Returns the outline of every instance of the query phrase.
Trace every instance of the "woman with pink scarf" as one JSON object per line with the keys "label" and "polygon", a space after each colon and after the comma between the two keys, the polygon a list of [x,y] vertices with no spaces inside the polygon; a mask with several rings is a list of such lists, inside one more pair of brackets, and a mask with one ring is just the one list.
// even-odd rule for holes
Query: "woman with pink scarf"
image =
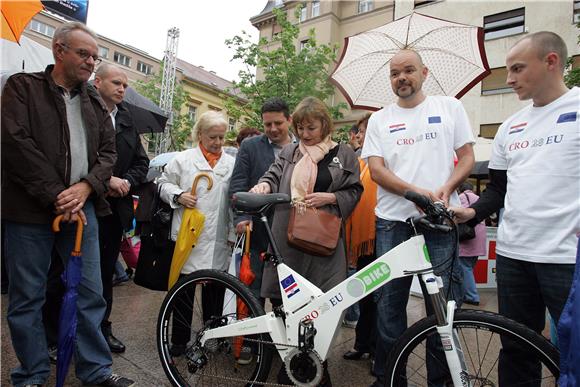
{"label": "woman with pink scarf", "polygon": [[[251,191],[257,193],[286,193],[292,196],[292,204],[276,206],[272,222],[272,233],[286,264],[324,291],[329,290],[346,278],[347,270],[346,249],[344,239],[344,223],[348,218],[358,202],[363,190],[359,175],[360,173],[358,159],[351,147],[346,144],[338,144],[332,141],[333,123],[327,108],[323,102],[313,97],[307,97],[299,103],[292,115],[293,128],[299,142],[285,147],[270,168]],[[337,215],[342,218],[343,223],[338,245],[332,256],[316,256],[298,250],[288,244],[287,235],[289,217],[292,206],[304,206],[317,208]],[[281,305],[281,299],[276,268],[270,263],[266,263],[262,282],[261,297],[270,298],[273,305]],[[278,375],[278,383],[290,384],[287,376],[282,368]],[[321,386],[331,386],[326,366]]]}

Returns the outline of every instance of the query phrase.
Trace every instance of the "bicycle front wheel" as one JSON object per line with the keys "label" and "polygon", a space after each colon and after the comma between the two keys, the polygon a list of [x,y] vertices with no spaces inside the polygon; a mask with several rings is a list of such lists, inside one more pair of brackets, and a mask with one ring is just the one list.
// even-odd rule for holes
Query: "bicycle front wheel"
{"label": "bicycle front wheel", "polygon": [[206,330],[226,325],[241,319],[257,317],[264,314],[264,310],[249,289],[235,277],[217,270],[200,270],[181,278],[168,293],[161,307],[157,328],[157,345],[162,366],[171,384],[175,386],[246,386],[259,385],[267,379],[271,364],[273,354],[270,336],[266,334],[239,336],[208,340],[202,346],[200,340]]}
{"label": "bicycle front wheel", "polygon": [[[458,310],[455,315],[453,326],[457,334],[465,359],[468,373],[461,376],[468,386],[556,386],[559,373],[559,352],[548,340],[525,326],[507,318],[491,312],[470,310]],[[436,328],[436,320],[433,315],[419,321],[412,326],[398,339],[388,357],[385,376],[388,386],[405,386],[452,385],[451,378]],[[516,362],[524,355],[525,363]]]}

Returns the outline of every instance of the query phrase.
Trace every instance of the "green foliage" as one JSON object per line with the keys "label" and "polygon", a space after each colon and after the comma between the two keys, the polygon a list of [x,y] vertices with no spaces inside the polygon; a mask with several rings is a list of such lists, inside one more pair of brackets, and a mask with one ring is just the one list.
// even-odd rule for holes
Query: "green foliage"
{"label": "green foliage", "polygon": [[580,68],[572,68],[573,61],[573,57],[569,57],[566,63],[566,72],[564,76],[564,81],[569,89],[575,86],[580,86]]}
{"label": "green foliage", "polygon": [[[173,124],[171,127],[169,140],[169,147],[167,151],[180,151],[184,149],[184,144],[192,130],[193,124],[188,115],[181,113],[182,108],[185,104],[186,98],[186,94],[181,84],[176,80],[173,98]],[[144,96],[150,99],[158,105],[160,101],[163,67],[163,62],[159,72],[147,81],[137,81],[135,85],[135,89]],[[146,134],[145,137],[148,141],[156,141],[158,136],[162,136],[166,133],[161,134]],[[166,130],[170,127],[168,125]]]}
{"label": "green foliage", "polygon": [[340,143],[348,144],[350,136],[349,137],[350,131],[350,129],[352,125],[345,125],[341,127],[336,129],[332,137],[335,142]]}
{"label": "green foliage", "polygon": [[225,135],[225,139],[226,143],[234,142],[234,144],[238,134],[238,131],[236,130],[230,130],[232,131],[227,131]]}
{"label": "green foliage", "polygon": [[[580,86],[580,68],[572,68],[573,58],[569,56],[566,63],[566,71],[564,76],[564,80],[568,88],[571,88],[575,86]],[[580,44],[580,35],[578,35],[578,39],[577,43]],[[580,22],[575,26],[580,29]]]}
{"label": "green foliage", "polygon": [[[228,47],[234,50],[233,60],[241,60],[247,68],[239,72],[239,81],[234,83],[233,88],[229,91],[238,90],[248,99],[247,103],[241,106],[232,96],[226,96],[226,106],[229,115],[237,120],[244,119],[246,125],[258,128],[262,127],[261,115],[260,111],[262,104],[270,97],[282,97],[288,104],[291,111],[305,97],[314,96],[324,101],[334,93],[333,87],[329,80],[328,70],[336,57],[337,45],[317,44],[314,29],[309,30],[308,41],[302,50],[297,49],[296,45],[299,35],[299,26],[288,21],[286,13],[279,9],[273,9],[277,22],[281,28],[281,32],[277,34],[269,41],[263,37],[257,44],[250,41],[250,36],[245,31],[225,42]],[[346,104],[342,103],[329,108],[334,119],[343,117],[340,110],[346,108]],[[263,73],[263,80],[258,80],[253,72],[257,66]],[[300,10],[300,5],[296,10],[297,20]]]}

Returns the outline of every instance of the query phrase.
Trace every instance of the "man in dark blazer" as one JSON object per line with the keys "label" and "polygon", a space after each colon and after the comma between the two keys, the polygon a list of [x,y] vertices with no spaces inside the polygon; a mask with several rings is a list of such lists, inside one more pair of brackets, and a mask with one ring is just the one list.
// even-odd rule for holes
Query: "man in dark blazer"
{"label": "man in dark blazer", "polygon": [[133,201],[131,193],[137,186],[145,182],[149,164],[149,160],[141,143],[140,136],[133,124],[132,115],[123,99],[128,80],[124,71],[114,65],[104,64],[99,67],[95,76],[94,85],[109,110],[116,132],[116,148],[118,157],[109,184],[107,199],[111,205],[112,215],[98,218],[99,224],[99,237],[101,256],[101,271],[103,286],[103,296],[108,304],[101,326],[105,338],[112,352],[120,353],[126,351],[123,343],[113,336],[109,319],[112,307],[112,282],[115,265],[118,258],[123,232],[132,228],[134,216]]}
{"label": "man in dark blazer", "polygon": [[[230,196],[237,192],[247,192],[253,187],[268,169],[284,146],[292,142],[293,138],[289,131],[291,123],[291,118],[288,106],[285,101],[280,98],[271,98],[264,103],[261,110],[264,130],[264,135],[248,138],[242,142],[237,155],[233,173],[231,178],[229,192]],[[252,226],[251,245],[251,267],[257,277],[249,287],[256,296],[260,297],[263,263],[259,258],[260,253],[267,250],[268,244],[266,231],[260,219],[245,215],[235,215],[234,222],[238,234],[244,233],[247,225]]]}

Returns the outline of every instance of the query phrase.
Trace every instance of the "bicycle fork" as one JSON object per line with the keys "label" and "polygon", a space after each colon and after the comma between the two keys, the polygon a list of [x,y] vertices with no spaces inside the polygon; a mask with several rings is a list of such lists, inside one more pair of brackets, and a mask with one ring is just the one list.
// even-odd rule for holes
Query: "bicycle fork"
{"label": "bicycle fork", "polygon": [[437,322],[437,331],[441,340],[443,349],[450,372],[454,386],[470,387],[464,354],[458,336],[457,331],[453,329],[454,316],[456,303],[452,300],[445,302],[444,294],[442,290],[443,286],[442,279],[432,273],[421,275],[421,279],[425,285],[433,307]]}

